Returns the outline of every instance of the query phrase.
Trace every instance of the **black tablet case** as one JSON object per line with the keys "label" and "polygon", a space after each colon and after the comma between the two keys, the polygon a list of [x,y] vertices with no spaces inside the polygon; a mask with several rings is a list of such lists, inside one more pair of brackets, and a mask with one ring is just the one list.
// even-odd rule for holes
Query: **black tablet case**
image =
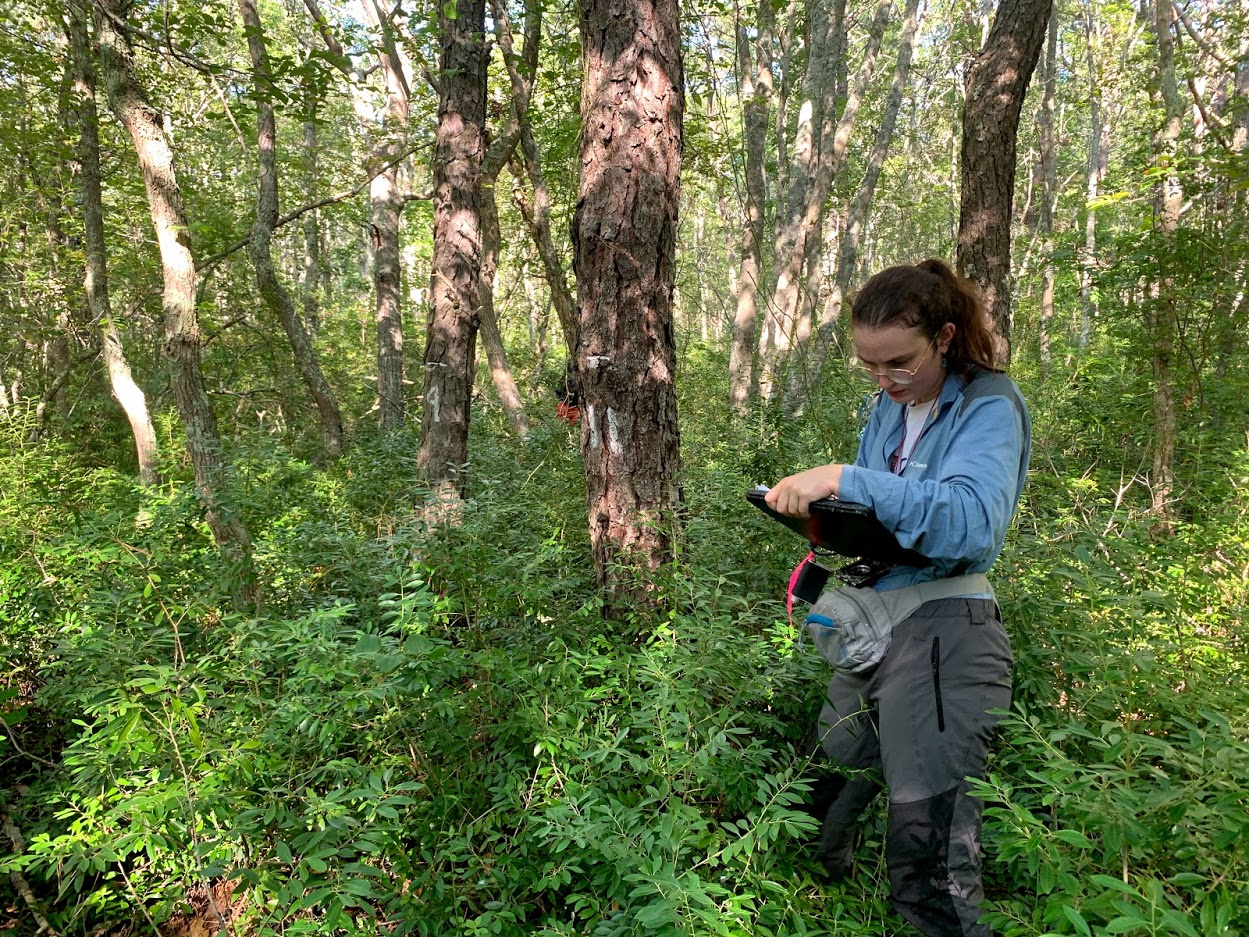
{"label": "black tablet case", "polygon": [[918,552],[901,547],[893,535],[876,517],[873,511],[865,505],[833,499],[823,499],[811,502],[809,518],[794,517],[778,513],[765,503],[766,490],[752,489],[746,493],[747,499],[766,514],[797,533],[815,546],[848,557],[880,560],[900,565],[923,567],[930,565],[930,561]]}

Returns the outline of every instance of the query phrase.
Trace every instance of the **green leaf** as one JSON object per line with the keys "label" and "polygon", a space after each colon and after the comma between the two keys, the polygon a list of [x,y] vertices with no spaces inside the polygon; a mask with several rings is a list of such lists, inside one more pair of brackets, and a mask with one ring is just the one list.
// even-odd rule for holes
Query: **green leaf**
{"label": "green leaf", "polygon": [[1066,829],[1055,830],[1054,836],[1061,841],[1073,846],[1086,849],[1094,848],[1094,843],[1084,834],[1076,830]]}
{"label": "green leaf", "polygon": [[1199,937],[1198,933],[1189,920],[1187,916],[1176,910],[1172,909],[1164,909],[1161,913],[1162,919],[1174,929],[1190,937]]}
{"label": "green leaf", "polygon": [[1104,888],[1116,891],[1139,899],[1143,898],[1140,893],[1129,885],[1114,877],[1102,874],[1094,874],[1090,876],[1090,880]]}
{"label": "green leaf", "polygon": [[1065,915],[1082,937],[1091,937],[1090,927],[1081,914],[1076,908],[1065,904],[1062,909]]}

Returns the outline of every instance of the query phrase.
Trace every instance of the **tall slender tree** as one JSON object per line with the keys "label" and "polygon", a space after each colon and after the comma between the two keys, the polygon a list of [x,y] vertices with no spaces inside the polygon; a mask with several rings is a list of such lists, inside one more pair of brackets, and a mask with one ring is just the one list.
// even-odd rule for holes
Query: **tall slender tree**
{"label": "tall slender tree", "polygon": [[[409,117],[411,88],[408,78],[409,64],[396,40],[393,18],[399,12],[400,4],[388,11],[383,9],[377,0],[362,0],[361,6],[370,25],[379,33],[378,64],[384,87],[385,100],[379,139],[374,153],[387,167],[370,182],[370,227],[374,268],[375,310],[377,333],[377,382],[379,425],[384,432],[398,429],[405,421],[402,292],[400,229],[402,213],[407,200],[401,178],[402,135],[406,132]],[[313,0],[306,0],[312,10],[316,8]]]}
{"label": "tall slender tree", "polygon": [[482,242],[480,330],[495,388],[512,430],[518,436],[527,436],[529,428],[520,393],[509,365],[494,305],[494,282],[498,269],[501,241],[496,186],[499,174],[515,152],[527,113],[536,71],[541,29],[541,6],[537,3],[531,4],[526,12],[523,59],[518,67],[510,20],[506,7],[500,0],[491,0],[492,19],[512,91],[512,105],[506,123],[489,145],[483,160],[481,191]]}
{"label": "tall slender tree", "polygon": [[156,433],[148,410],[146,396],[134,378],[125,353],[121,332],[113,317],[108,286],[108,272],[100,166],[99,124],[96,94],[96,70],[89,35],[91,16],[90,6],[81,0],[69,4],[67,21],[77,97],[78,158],[84,222],[85,290],[89,311],[98,331],[104,360],[113,394],[127,417],[134,438],[140,482],[146,487],[158,483]]}
{"label": "tall slender tree", "polygon": [[225,497],[225,461],[215,415],[207,393],[201,365],[201,335],[195,301],[196,268],[190,242],[190,230],[174,165],[174,152],[160,117],[136,77],[131,44],[125,33],[127,7],[122,0],[98,0],[95,21],[100,67],[111,108],[132,139],[144,179],[152,222],[161,256],[163,280],[164,353],[170,367],[175,401],[186,437],[186,446],[194,469],[196,490],[217,546],[237,570],[235,600],[242,607],[256,607],[259,599],[248,531]]}
{"label": "tall slender tree", "polygon": [[775,15],[770,0],[761,0],[757,5],[757,24],[754,42],[738,3],[734,4],[737,63],[743,105],[745,180],[745,216],[742,233],[729,366],[730,405],[738,414],[745,413],[750,396],[758,391],[754,363],[761,281],[764,269],[764,247],[767,188],[765,169],[769,111],[774,90],[771,66]]}
{"label": "tall slender tree", "polygon": [[844,297],[857,271],[860,251],[877,184],[893,139],[898,114],[909,77],[915,37],[920,22],[920,0],[907,0],[890,89],[860,185],[846,215],[846,224],[840,240],[833,286],[829,294],[814,350],[811,367],[813,384],[818,384],[826,355],[837,339]]}
{"label": "tall slender tree", "polygon": [[252,67],[254,95],[257,113],[258,178],[256,212],[249,243],[249,249],[259,292],[270,309],[279,319],[286,334],[302,378],[320,413],[326,452],[335,456],[341,451],[343,440],[343,423],[337,399],[323,373],[317,353],[293,299],[277,274],[272,257],[272,240],[279,216],[279,200],[277,162],[277,125],[272,99],[274,85],[261,20],[254,0],[237,0],[240,16],[245,29]]}
{"label": "tall slender tree", "polygon": [[1172,30],[1173,14],[1171,0],[1154,0],[1152,11],[1157,57],[1157,87],[1162,106],[1161,120],[1156,123],[1152,132],[1153,154],[1158,171],[1154,194],[1154,220],[1163,259],[1147,300],[1147,318],[1152,346],[1151,361],[1154,380],[1153,397],[1154,434],[1151,477],[1152,507],[1160,530],[1169,532],[1173,518],[1174,461],[1177,431],[1172,370],[1177,328],[1177,298],[1171,272],[1172,241],[1179,230],[1183,191],[1178,172],[1177,159],[1182,126],[1183,108],[1178,91]]}

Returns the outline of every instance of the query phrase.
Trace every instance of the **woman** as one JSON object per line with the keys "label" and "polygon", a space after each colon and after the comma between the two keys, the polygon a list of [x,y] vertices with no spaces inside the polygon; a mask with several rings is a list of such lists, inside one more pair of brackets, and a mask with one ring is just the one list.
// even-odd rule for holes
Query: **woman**
{"label": "woman", "polygon": [[[930,566],[894,566],[872,585],[881,591],[987,571],[1000,551],[1024,484],[1030,445],[1030,416],[1014,382],[993,368],[993,337],[974,287],[937,259],[890,268],[869,279],[852,306],[852,336],[861,368],[880,387],[853,465],[830,464],[787,477],[771,489],[766,500],[779,512],[806,517],[811,501],[831,496],[868,505],[902,545],[929,558]],[[832,878],[847,874],[853,854],[855,821],[884,783],[890,791],[887,854],[894,908],[925,935],[988,935],[988,928],[977,923],[983,894],[980,873],[980,802],[966,795],[968,777],[983,777],[994,717],[987,712],[1009,706],[1012,655],[991,591],[929,601],[894,628],[888,652],[874,669],[859,673],[835,672],[819,720],[817,758],[831,767],[814,790],[815,808],[822,817],[820,855]]]}

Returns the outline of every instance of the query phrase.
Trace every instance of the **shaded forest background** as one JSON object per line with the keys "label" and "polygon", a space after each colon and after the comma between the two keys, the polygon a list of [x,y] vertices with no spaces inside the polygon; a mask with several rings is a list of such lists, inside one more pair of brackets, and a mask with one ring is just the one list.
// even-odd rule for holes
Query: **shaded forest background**
{"label": "shaded forest background", "polygon": [[[1002,935],[1242,934],[1249,930],[1249,652],[1241,629],[1249,575],[1249,237],[1249,12],[1238,2],[1059,2],[1050,10],[1022,107],[1006,254],[984,273],[967,243],[967,130],[993,141],[998,120],[963,122],[989,99],[974,81],[1027,4],[845,2],[694,3],[680,9],[683,108],[679,195],[656,225],[675,286],[657,332],[613,330],[574,264],[587,139],[582,37],[596,5],[222,3],[15,2],[0,19],[0,930],[27,934],[902,934],[886,903],[882,814],[868,818],[853,880],[824,885],[808,855],[801,746],[826,676],[786,613],[782,589],[802,546],[743,502],[745,487],[854,453],[864,388],[848,367],[843,306],[864,277],[887,264],[956,256],[985,289],[1034,419],[1033,465],[1024,503],[993,577],[1016,654],[1016,695],[983,795],[990,923]],[[666,455],[638,469],[634,503],[595,481],[594,426],[558,420],[554,400],[570,355],[596,395],[632,392],[601,384],[587,344],[645,335],[641,373],[672,351],[646,411]],[[457,248],[453,206],[471,176],[480,233]],[[613,548],[590,520],[618,510],[634,524]],[[633,454],[661,451],[640,433]]]}

